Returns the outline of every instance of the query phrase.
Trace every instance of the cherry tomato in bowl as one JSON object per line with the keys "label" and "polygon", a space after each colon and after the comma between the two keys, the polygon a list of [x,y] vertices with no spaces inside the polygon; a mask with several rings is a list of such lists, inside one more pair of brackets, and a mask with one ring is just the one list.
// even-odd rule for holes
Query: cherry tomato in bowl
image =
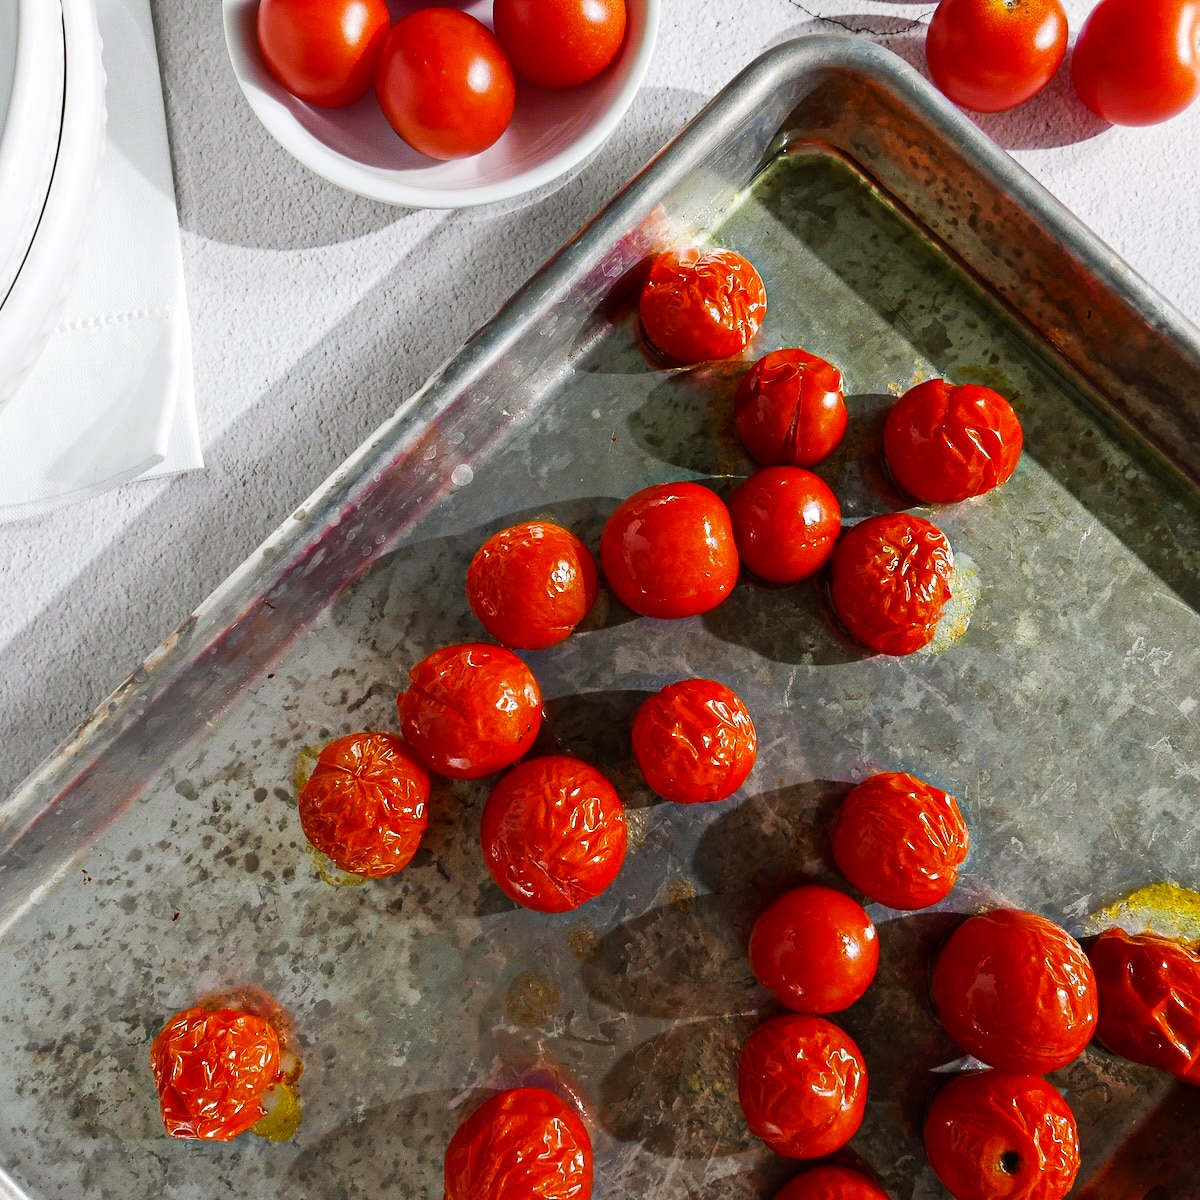
{"label": "cherry tomato in bowl", "polygon": [[496,35],[517,75],[532,83],[554,88],[576,86],[594,78],[612,62],[621,48],[626,26],[626,0],[495,0],[492,12]]}
{"label": "cherry tomato in bowl", "polygon": [[774,1200],[889,1200],[887,1194],[860,1172],[848,1168],[836,1166],[820,1166],[808,1170],[793,1179],[775,1194]]}

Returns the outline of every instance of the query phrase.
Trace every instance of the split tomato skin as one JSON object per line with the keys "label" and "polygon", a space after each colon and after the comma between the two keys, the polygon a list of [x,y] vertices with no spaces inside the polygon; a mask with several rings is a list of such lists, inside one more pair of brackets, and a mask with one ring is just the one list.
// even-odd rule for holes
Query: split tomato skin
{"label": "split tomato skin", "polygon": [[836,1166],[823,1166],[810,1169],[793,1179],[775,1194],[774,1200],[889,1200],[886,1193],[858,1171]]}
{"label": "split tomato skin", "polygon": [[538,85],[555,88],[576,86],[593,78],[606,68],[618,54],[624,38],[627,17],[625,0],[495,0],[492,13],[496,34],[518,76]]}

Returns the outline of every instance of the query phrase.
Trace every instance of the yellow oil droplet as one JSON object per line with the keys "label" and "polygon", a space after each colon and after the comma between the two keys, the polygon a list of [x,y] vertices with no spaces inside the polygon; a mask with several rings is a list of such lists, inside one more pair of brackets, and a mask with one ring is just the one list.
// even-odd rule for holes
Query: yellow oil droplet
{"label": "yellow oil droplet", "polygon": [[590,962],[595,961],[600,957],[601,945],[601,940],[595,929],[589,924],[584,921],[570,929],[566,937],[566,944],[572,955],[582,962]]}
{"label": "yellow oil droplet", "polygon": [[335,887],[355,887],[362,886],[366,881],[365,877],[341,870],[327,855],[310,845],[308,851],[318,875],[325,883]]}
{"label": "yellow oil droplet", "polygon": [[1200,940],[1200,892],[1166,881],[1150,884],[1103,908],[1089,919],[1087,933],[1097,933],[1116,924],[1130,933],[1150,931],[1165,936],[1191,941]]}
{"label": "yellow oil droplet", "polygon": [[285,1081],[271,1086],[263,1096],[265,1114],[251,1129],[252,1133],[273,1142],[283,1142],[293,1138],[301,1122],[302,1108],[297,1090]]}
{"label": "yellow oil droplet", "polygon": [[514,1024],[531,1027],[543,1024],[557,1011],[561,1000],[561,992],[556,982],[548,977],[537,972],[525,971],[516,976],[508,987],[506,998],[506,1011]]}
{"label": "yellow oil droplet", "polygon": [[296,759],[293,772],[293,780],[294,796],[298,797],[303,788],[315,770],[321,747],[306,744],[299,752]]}
{"label": "yellow oil droplet", "polygon": [[971,560],[963,555],[956,561],[950,581],[951,596],[944,609],[929,649],[934,653],[940,653],[949,649],[965,636],[981,593],[981,586],[977,565]]}
{"label": "yellow oil droplet", "polygon": [[685,878],[668,882],[665,893],[666,905],[669,911],[680,913],[690,912],[693,908],[697,893],[694,885]]}

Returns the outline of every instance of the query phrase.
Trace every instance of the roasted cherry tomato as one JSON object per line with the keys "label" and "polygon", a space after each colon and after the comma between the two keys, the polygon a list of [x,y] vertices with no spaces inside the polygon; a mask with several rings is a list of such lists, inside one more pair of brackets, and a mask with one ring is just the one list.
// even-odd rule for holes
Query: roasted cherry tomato
{"label": "roasted cherry tomato", "polygon": [[562,755],[534,758],[517,765],[496,783],[483,810],[481,839],[485,864],[497,884],[513,901],[540,912],[570,911],[600,895],[618,875],[627,849],[627,831],[624,807],[614,788],[601,772],[577,759]]}
{"label": "roasted cherry tomato", "polygon": [[352,103],[364,96],[371,86],[379,56],[391,22],[386,0],[260,0],[257,18],[257,39],[265,63],[278,82],[297,98],[314,105],[337,107]]}
{"label": "roasted cherry tomato", "polygon": [[622,45],[626,24],[626,0],[494,0],[493,17],[496,34],[516,74],[530,82],[550,87],[575,86],[593,78],[612,62]]}
{"label": "roasted cherry tomato", "polygon": [[839,1027],[819,1016],[790,1014],[769,1019],[751,1034],[741,1053],[738,1082],[739,1100],[749,1129],[775,1152],[788,1158],[819,1158],[840,1148],[858,1131],[864,1114],[867,1092],[867,1070],[857,1045]]}
{"label": "roasted cherry tomato", "polygon": [[1116,1055],[1169,1072],[1185,1082],[1200,1085],[1200,947],[1150,933],[1131,935],[1116,927],[1105,931],[1091,943],[1087,953],[1095,973],[1099,1004],[1096,1040]]}
{"label": "roasted cherry tomato", "polygon": [[1026,1074],[1045,1074],[1072,1063],[1089,1043],[1097,1024],[1097,992],[1093,970],[1078,942],[1059,926],[1037,914],[1001,908],[971,917],[951,935],[936,959],[930,981],[934,1010],[946,1031],[964,1050],[997,1070]]}
{"label": "roasted cherry tomato", "polygon": [[1057,71],[1066,53],[1069,24],[1060,0],[940,0],[929,25],[926,41],[926,54],[931,77],[939,89],[957,105],[979,112],[999,112],[1020,105],[1042,90]]}
{"label": "roasted cherry tomato", "polygon": [[526,1087],[500,1092],[486,1102],[460,1125],[447,1148],[444,1166],[445,1200],[591,1200],[593,1175],[593,1158],[590,1138],[580,1116],[553,1093],[543,1088]]}
{"label": "roasted cherry tomato", "polygon": [[900,512],[871,517],[851,527],[838,541],[831,560],[831,601],[835,612],[849,633],[873,651],[893,655],[911,654],[932,640],[943,609],[949,598],[954,555],[943,531],[921,517]]}
{"label": "roasted cherry tomato", "polygon": [[727,597],[737,582],[739,564],[728,508],[713,491],[694,482],[654,484],[626,499],[608,519],[601,538],[601,562],[607,581],[619,600],[635,612],[656,618],[679,618],[708,611]]}
{"label": "roasted cherry tomato", "polygon": [[694,249],[660,254],[652,264],[638,302],[642,328],[649,342],[666,357],[685,364],[730,357],[744,349],[758,333],[766,313],[766,293],[758,272],[744,257],[728,249],[715,249],[704,252]]}
{"label": "roasted cherry tomato", "polygon": [[1037,1076],[987,1071],[958,1075],[938,1091],[929,1109],[924,1126],[924,1147],[931,1167],[955,1200],[1061,1200],[1071,1188],[1080,1164],[1080,1150],[1075,1119],[1066,1101],[1054,1087]]}
{"label": "roasted cherry tomato", "polygon": [[632,726],[633,751],[648,786],[664,799],[680,803],[714,802],[725,799],[741,787],[753,767],[757,752],[757,731],[743,702],[732,690],[717,682],[704,679],[690,679],[666,686],[641,704]]}
{"label": "roasted cherry tomato", "polygon": [[783,466],[763,468],[730,495],[729,508],[735,540],[741,564],[760,578],[776,583],[792,584],[817,572],[831,557],[841,526],[841,511],[835,495],[819,477],[803,469]]}
{"label": "roasted cherry tomato", "polygon": [[510,123],[515,103],[515,82],[507,58],[491,31],[477,19],[454,8],[422,8],[399,20],[388,34],[381,51],[375,81],[377,98],[390,125],[404,141],[421,153],[442,161],[478,154],[496,142]]}
{"label": "roasted cherry tomato", "polygon": [[483,643],[469,643],[438,650],[419,662],[409,673],[411,686],[396,699],[401,729],[409,748],[429,770],[448,777],[472,779],[493,773],[519,760],[532,746],[542,725],[541,693],[529,668],[512,651]]}
{"label": "roasted cherry tomato", "polygon": [[1014,472],[1023,446],[1023,430],[1009,402],[995,391],[978,385],[951,386],[943,379],[931,379],[911,389],[898,400],[887,416],[884,433],[884,450],[889,469],[898,483],[919,500],[930,504],[954,503],[978,495],[1006,482]]}
{"label": "roasted cherry tomato", "polygon": [[829,455],[843,438],[848,422],[842,373],[828,361],[798,348],[774,350],[757,361],[742,380],[734,397],[734,424],[747,451],[764,466],[782,465],[800,467],[813,466]]}
{"label": "roasted cherry tomato", "polygon": [[906,773],[887,772],[873,775],[854,788],[843,802],[832,832],[832,849],[836,865],[849,882],[872,899],[894,909],[909,910],[923,908],[942,900],[954,887],[959,867],[969,851],[969,832],[954,797]]}
{"label": "roasted cherry tomato", "polygon": [[1083,25],[1071,56],[1074,87],[1082,100],[1095,114],[1114,124],[1135,126],[1159,123],[1177,115],[1193,103],[1200,94],[1200,0],[1101,0]]}
{"label": "roasted cherry tomato", "polygon": [[315,768],[300,793],[298,804],[302,827],[310,843],[329,857],[341,870],[369,877],[385,877],[406,867],[416,852],[428,822],[429,775],[400,738],[384,732],[350,734],[327,745],[319,754]]}
{"label": "roasted cherry tomato", "polygon": [[581,540],[565,528],[549,522],[530,521],[505,529],[487,539],[473,558],[467,573],[467,597],[473,612],[491,635],[508,647],[519,649],[542,649],[565,639],[590,612],[598,593],[598,575],[593,557]]}
{"label": "roasted cherry tomato", "polygon": [[824,1166],[811,1169],[794,1178],[775,1195],[774,1200],[888,1200],[887,1194],[858,1171],[836,1166]]}
{"label": "roasted cherry tomato", "polygon": [[749,944],[749,960],[754,975],[784,1006],[797,1012],[820,1014],[838,1012],[852,1005],[862,996],[875,976],[880,952],[875,927],[863,907],[846,894],[817,884],[792,889],[775,900],[755,921]]}

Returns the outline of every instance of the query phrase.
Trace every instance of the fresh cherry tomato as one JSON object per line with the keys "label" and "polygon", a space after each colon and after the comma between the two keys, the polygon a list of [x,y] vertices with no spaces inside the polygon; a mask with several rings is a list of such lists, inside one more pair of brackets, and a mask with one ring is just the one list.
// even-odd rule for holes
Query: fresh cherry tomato
{"label": "fresh cherry tomato", "polygon": [[377,98],[390,125],[403,140],[419,152],[438,160],[451,160],[478,154],[496,142],[508,127],[515,106],[515,82],[507,58],[491,31],[477,19],[454,8],[422,8],[401,19],[393,26],[382,47],[375,80]]}
{"label": "fresh cherry tomato", "polygon": [[859,1129],[865,1110],[867,1091],[866,1067],[858,1047],[839,1027],[819,1016],[789,1014],[769,1019],[752,1033],[743,1048],[739,1064],[738,1088],[740,1105],[751,1132],[781,1156],[804,1159],[821,1157],[842,1147]]}
{"label": "fresh cherry tomato", "polygon": [[746,781],[757,755],[757,731],[743,702],[732,690],[713,680],[689,679],[666,686],[641,704],[632,726],[633,752],[648,786],[666,800],[684,804],[721,801],[734,793]]}
{"label": "fresh cherry tomato", "polygon": [[893,909],[912,910],[935,904],[949,894],[956,882],[958,869],[969,851],[969,831],[954,797],[906,773],[887,772],[873,775],[851,790],[843,802],[831,835],[835,863],[849,882],[872,899]]}
{"label": "fresh cherry tomato", "polygon": [[1083,25],[1071,56],[1074,87],[1085,104],[1100,117],[1114,124],[1136,126],[1154,124],[1170,119],[1191,105],[1200,93],[1200,0],[1101,0]]}
{"label": "fresh cherry tomato", "polygon": [[257,37],[261,53],[270,72],[285,89],[306,103],[337,108],[358,101],[370,89],[382,47],[391,23],[386,0],[260,0],[257,18]]}
{"label": "fresh cherry tomato", "polygon": [[911,389],[898,400],[887,416],[884,433],[884,450],[889,469],[900,486],[925,503],[942,504],[957,502],[983,493],[1007,481],[1014,472],[1023,446],[1023,431],[1009,401],[991,389],[976,385],[952,386],[943,379],[931,379]]}
{"label": "fresh cherry tomato", "polygon": [[932,640],[943,609],[949,599],[954,556],[945,534],[926,519],[900,512],[871,517],[851,527],[838,541],[831,560],[831,601],[835,612],[849,633],[873,651],[893,655],[911,654]]}
{"label": "fresh cherry tomato", "polygon": [[612,62],[622,45],[626,24],[626,0],[494,0],[493,17],[496,34],[516,74],[533,83],[550,87],[575,86],[593,78]]}
{"label": "fresh cherry tomato", "polygon": [[848,422],[842,373],[828,361],[798,348],[774,350],[757,361],[739,384],[734,401],[734,424],[747,451],[764,466],[782,465],[804,467],[815,465],[831,453],[844,437]]}
{"label": "fresh cherry tomato", "polygon": [[957,105],[979,112],[999,112],[1020,105],[1042,90],[1057,71],[1066,53],[1069,24],[1060,0],[940,0],[929,26],[926,41],[926,54],[931,77],[938,88]]}
{"label": "fresh cherry tomato", "polygon": [[492,1097],[461,1124],[448,1145],[444,1163],[444,1200],[591,1200],[594,1158],[588,1132],[578,1114],[551,1091],[533,1086],[503,1091]]}
{"label": "fresh cherry tomato", "polygon": [[653,261],[639,299],[639,312],[644,335],[663,355],[682,364],[730,357],[744,349],[758,333],[766,312],[766,292],[757,270],[742,256],[726,248],[703,251],[694,248],[663,253]]}
{"label": "fresh cherry tomato", "polygon": [[309,842],[345,871],[368,877],[384,877],[405,868],[417,851],[428,821],[429,775],[400,738],[386,732],[355,733],[333,741],[320,752],[314,771],[300,792],[298,804],[302,827]]}
{"label": "fresh cherry tomato", "polygon": [[1078,942],[1059,926],[1037,914],[1001,908],[971,917],[951,935],[935,961],[931,981],[931,995],[937,1016],[948,1033],[965,1051],[996,1069],[1021,1074],[1045,1074],[1074,1062],[1092,1037],[1097,1023],[1097,993],[1093,970]]}
{"label": "fresh cherry tomato", "polygon": [[770,582],[790,585],[817,572],[831,557],[841,526],[841,509],[833,492],[818,476],[800,468],[781,466],[763,468],[730,495],[729,510],[740,561],[747,570]]}
{"label": "fresh cherry tomato", "polygon": [[823,1166],[810,1169],[793,1179],[775,1195],[774,1200],[890,1200],[884,1192],[858,1171],[836,1166]]}
{"label": "fresh cherry tomato", "polygon": [[580,760],[565,756],[546,756],[520,763],[496,782],[483,811],[481,839],[485,864],[497,884],[513,901],[540,912],[571,911],[601,894],[618,875],[628,846],[625,810],[614,788],[601,772]]}
{"label": "fresh cherry tomato", "polygon": [[626,499],[608,519],[601,538],[601,562],[607,581],[619,600],[635,612],[656,618],[679,618],[708,611],[727,597],[737,582],[739,564],[728,508],[713,491],[694,482],[654,484]]}
{"label": "fresh cherry tomato", "polygon": [[1095,1038],[1110,1051],[1127,1059],[1169,1072],[1188,1083],[1200,1085],[1200,947],[1150,933],[1132,935],[1116,928],[1104,931],[1088,948],[1089,959],[1095,972],[1100,1012]]}
{"label": "fresh cherry tomato", "polygon": [[510,650],[482,643],[469,643],[437,650],[409,671],[411,686],[396,699],[401,729],[409,748],[429,770],[448,777],[470,779],[491,774],[517,761],[533,746],[542,722],[541,693],[529,668]]}
{"label": "fresh cherry tomato", "polygon": [[794,888],[776,899],[756,920],[750,937],[749,960],[754,976],[786,1007],[798,1012],[820,1014],[838,1012],[851,1006],[864,994],[876,973],[880,951],[875,928],[863,907],[846,894],[818,884]]}
{"label": "fresh cherry tomato", "polygon": [[549,522],[529,521],[501,531],[488,538],[476,553],[467,572],[467,597],[472,610],[491,636],[513,649],[541,649],[564,640],[589,613],[598,593],[598,575],[593,557],[581,540],[565,528]]}
{"label": "fresh cherry tomato", "polygon": [[1066,1101],[1054,1087],[1037,1076],[986,1071],[958,1075],[938,1091],[931,1103],[924,1126],[924,1147],[931,1167],[955,1200],[1060,1200],[1070,1191],[1080,1164],[1080,1149],[1075,1119]]}

